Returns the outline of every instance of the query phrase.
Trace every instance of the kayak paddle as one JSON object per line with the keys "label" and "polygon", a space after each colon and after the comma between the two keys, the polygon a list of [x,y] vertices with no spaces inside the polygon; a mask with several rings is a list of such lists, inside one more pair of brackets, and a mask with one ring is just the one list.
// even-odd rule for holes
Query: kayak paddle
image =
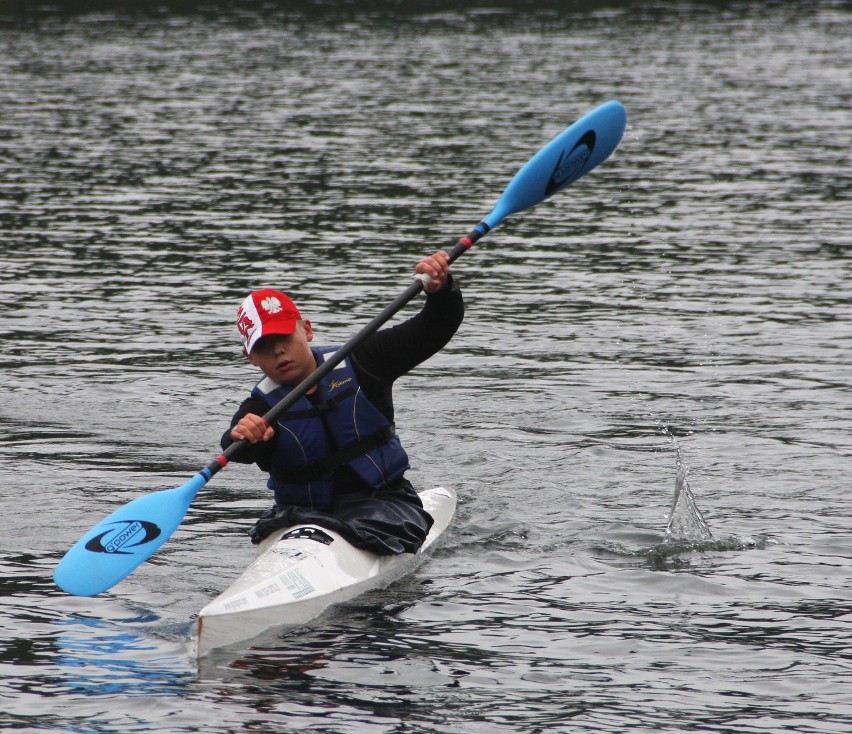
{"label": "kayak paddle", "polygon": [[[68,551],[58,565],[53,576],[55,583],[68,594],[92,596],[107,590],[125,578],[156,551],[174,532],[181,522],[197,492],[249,442],[242,440],[234,443],[188,481],[179,487],[156,491],[133,500],[114,512],[94,527]],[[567,128],[531,158],[511,180],[491,212],[454,246],[449,254],[451,263],[508,216],[534,206],[572,183],[607,159],[620,143],[626,124],[626,111],[618,101],[612,100],[594,109]],[[421,292],[430,278],[419,274],[408,288],[262,417],[271,424],[346,357],[353,349],[378,329],[408,302]]]}

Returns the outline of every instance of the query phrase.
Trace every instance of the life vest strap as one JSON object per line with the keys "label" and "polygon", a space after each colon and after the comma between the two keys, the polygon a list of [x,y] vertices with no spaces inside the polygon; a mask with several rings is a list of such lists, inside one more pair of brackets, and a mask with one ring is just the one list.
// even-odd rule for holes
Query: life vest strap
{"label": "life vest strap", "polygon": [[321,460],[309,463],[302,466],[289,468],[285,471],[279,471],[272,475],[274,480],[281,483],[294,484],[303,484],[330,476],[337,469],[347,464],[354,459],[389,442],[396,435],[395,424],[390,424],[378,432],[347,447],[337,450]]}
{"label": "life vest strap", "polygon": [[330,410],[334,409],[346,399],[352,396],[356,392],[354,388],[347,388],[333,397],[326,400],[315,400],[310,396],[308,396],[312,403],[312,407],[302,410],[291,410],[284,413],[278,420],[282,423],[291,420],[317,417]]}

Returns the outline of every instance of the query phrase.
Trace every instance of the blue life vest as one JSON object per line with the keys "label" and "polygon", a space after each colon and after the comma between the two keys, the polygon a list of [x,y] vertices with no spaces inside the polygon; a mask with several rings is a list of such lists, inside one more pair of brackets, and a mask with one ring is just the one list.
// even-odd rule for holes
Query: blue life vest
{"label": "blue life vest", "polygon": [[[409,467],[408,457],[391,423],[363,394],[349,359],[345,359],[318,383],[318,390],[309,397],[303,396],[277,419],[278,436],[267,485],[274,492],[276,504],[328,509],[332,501],[332,478],[335,470],[347,464],[369,486],[377,491],[402,476]],[[271,408],[291,391],[292,387],[265,378],[254,387],[253,396],[262,398]],[[318,364],[324,363],[324,354],[336,351],[335,346],[311,350]]]}

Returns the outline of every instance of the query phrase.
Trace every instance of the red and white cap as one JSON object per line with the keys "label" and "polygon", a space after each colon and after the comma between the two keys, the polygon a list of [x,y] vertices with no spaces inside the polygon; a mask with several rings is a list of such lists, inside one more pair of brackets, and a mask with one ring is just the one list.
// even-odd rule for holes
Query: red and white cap
{"label": "red and white cap", "polygon": [[237,313],[237,327],[245,350],[249,353],[261,337],[273,334],[290,334],[294,332],[297,321],[301,319],[301,315],[292,300],[284,293],[270,289],[264,289],[251,293],[240,306]]}

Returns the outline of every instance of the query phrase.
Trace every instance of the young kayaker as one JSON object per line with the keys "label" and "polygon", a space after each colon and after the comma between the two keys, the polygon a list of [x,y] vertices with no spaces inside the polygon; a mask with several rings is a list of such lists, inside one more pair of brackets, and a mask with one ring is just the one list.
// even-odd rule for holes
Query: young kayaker
{"label": "young kayaker", "polygon": [[286,294],[269,289],[252,292],[239,308],[237,323],[245,357],[265,375],[238,409],[222,439],[223,449],[239,439],[251,442],[233,461],[256,464],[269,475],[267,486],[274,492],[275,506],[259,519],[250,533],[255,544],[275,530],[307,522],[337,531],[358,547],[385,555],[417,551],[433,523],[404,472],[409,468],[408,458],[395,432],[392,383],[443,348],[455,334],[463,318],[464,308],[461,292],[449,272],[449,256],[441,250],[417,263],[414,272],[431,276],[422,310],[407,320],[374,333],[272,425],[261,417],[313,371],[336,347],[317,348],[310,345],[314,338],[312,326]]}

